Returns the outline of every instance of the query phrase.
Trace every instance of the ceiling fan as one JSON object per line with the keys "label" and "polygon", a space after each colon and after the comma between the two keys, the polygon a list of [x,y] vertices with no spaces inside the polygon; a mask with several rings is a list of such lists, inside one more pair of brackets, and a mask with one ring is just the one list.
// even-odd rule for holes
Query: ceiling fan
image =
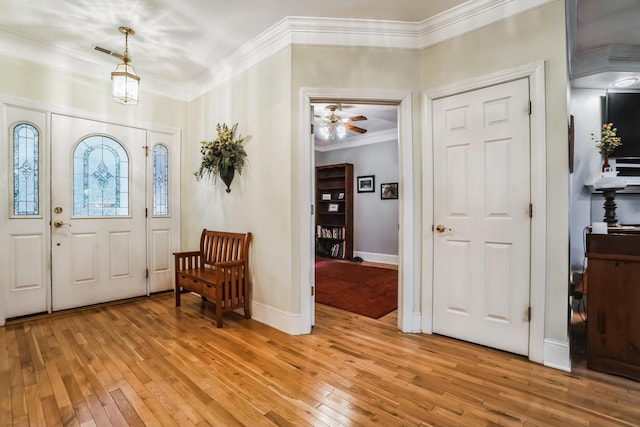
{"label": "ceiling fan", "polygon": [[327,116],[315,116],[323,119],[323,124],[321,130],[321,134],[325,135],[327,139],[332,140],[338,138],[343,138],[348,130],[361,134],[367,133],[367,130],[363,128],[349,124],[347,123],[351,122],[367,120],[367,117],[361,115],[357,116],[343,118],[342,116],[335,114],[336,110],[342,110],[341,106],[338,104],[333,104],[325,107],[330,110],[331,114]]}

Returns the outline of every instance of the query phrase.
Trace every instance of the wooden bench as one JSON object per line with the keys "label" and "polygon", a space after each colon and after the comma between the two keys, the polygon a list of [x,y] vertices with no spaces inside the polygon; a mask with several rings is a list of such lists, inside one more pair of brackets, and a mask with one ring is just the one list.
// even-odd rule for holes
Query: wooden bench
{"label": "wooden bench", "polygon": [[245,318],[250,319],[248,251],[252,233],[245,234],[215,231],[204,229],[201,235],[199,251],[178,252],[174,253],[175,261],[175,288],[176,306],[181,306],[181,293],[186,292],[193,292],[199,294],[202,298],[215,303],[216,319],[216,324],[218,328],[222,327],[222,313],[243,308]]}

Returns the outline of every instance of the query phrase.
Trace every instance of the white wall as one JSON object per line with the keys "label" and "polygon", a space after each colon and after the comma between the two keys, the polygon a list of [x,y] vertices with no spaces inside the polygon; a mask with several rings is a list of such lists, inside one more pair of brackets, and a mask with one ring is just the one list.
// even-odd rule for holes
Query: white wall
{"label": "white wall", "polygon": [[605,90],[580,89],[572,88],[569,109],[569,113],[574,116],[574,170],[571,177],[570,212],[570,251],[570,269],[575,270],[582,270],[584,261],[584,229],[594,220],[601,221],[603,218],[593,219],[591,214],[592,202],[592,192],[584,185],[592,183],[598,178],[598,174],[601,170],[602,159],[591,138],[591,134],[599,135],[601,123],[603,119],[602,102],[601,97],[605,96]]}
{"label": "white wall", "polygon": [[[584,257],[584,238],[585,228],[595,221],[603,221],[604,215],[604,199],[601,192],[594,192],[587,186],[600,178],[601,169],[603,160],[595,145],[591,135],[600,136],[601,126],[604,121],[604,98],[607,91],[599,89],[586,89],[572,88],[569,108],[570,114],[574,116],[574,138],[575,142],[574,171],[571,176],[570,217],[571,253],[570,266],[572,270],[583,270],[585,266]],[[640,186],[629,186],[616,196],[616,215],[620,224],[640,224]],[[610,163],[615,166],[615,160],[611,158]]]}

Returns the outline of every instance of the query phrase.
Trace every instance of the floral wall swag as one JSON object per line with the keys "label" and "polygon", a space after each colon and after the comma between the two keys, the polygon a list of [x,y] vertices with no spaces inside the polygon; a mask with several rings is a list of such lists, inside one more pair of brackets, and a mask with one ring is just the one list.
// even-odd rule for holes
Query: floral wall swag
{"label": "floral wall swag", "polygon": [[205,140],[201,141],[201,148],[202,160],[199,168],[194,174],[198,181],[206,176],[214,179],[221,174],[232,173],[237,170],[240,175],[246,162],[247,154],[244,148],[244,144],[245,138],[237,134],[237,123],[230,128],[224,123],[216,125],[217,137],[215,140]]}

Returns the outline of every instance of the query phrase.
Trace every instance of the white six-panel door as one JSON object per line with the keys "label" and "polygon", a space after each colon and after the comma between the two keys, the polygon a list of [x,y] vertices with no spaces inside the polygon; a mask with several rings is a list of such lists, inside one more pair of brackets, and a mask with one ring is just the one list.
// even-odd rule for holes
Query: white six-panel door
{"label": "white six-panel door", "polygon": [[444,98],[434,101],[434,259],[433,332],[520,354],[528,355],[529,329],[528,324],[530,256],[530,143],[528,103],[529,99],[528,78]]}
{"label": "white six-panel door", "polygon": [[146,294],[146,241],[145,196],[146,134],[145,130],[54,114],[52,118],[52,140],[55,146],[51,155],[52,169],[51,198],[52,214],[51,221],[52,257],[52,309],[57,310],[132,297]]}

